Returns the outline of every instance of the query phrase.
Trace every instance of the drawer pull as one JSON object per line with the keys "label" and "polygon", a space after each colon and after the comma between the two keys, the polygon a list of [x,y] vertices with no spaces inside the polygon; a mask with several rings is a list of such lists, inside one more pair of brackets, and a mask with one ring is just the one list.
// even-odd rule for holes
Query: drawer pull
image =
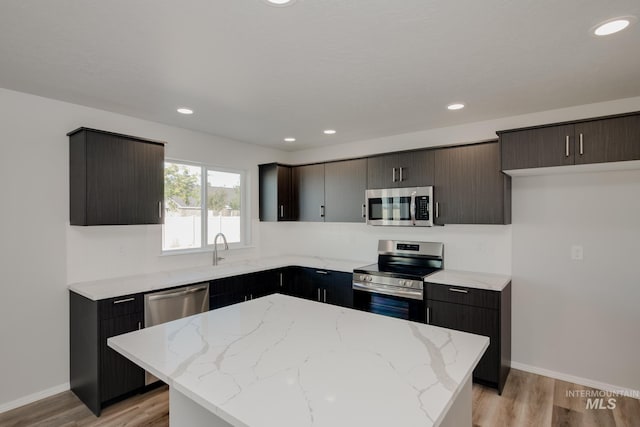
{"label": "drawer pull", "polygon": [[468,293],[468,290],[462,289],[453,288],[449,288],[449,291],[461,293],[466,294]]}
{"label": "drawer pull", "polygon": [[117,300],[113,302],[114,306],[116,304],[119,304],[133,301],[136,299],[133,297],[124,299],[120,300]]}
{"label": "drawer pull", "polygon": [[327,275],[328,273],[327,271],[319,270],[314,271],[318,274]]}

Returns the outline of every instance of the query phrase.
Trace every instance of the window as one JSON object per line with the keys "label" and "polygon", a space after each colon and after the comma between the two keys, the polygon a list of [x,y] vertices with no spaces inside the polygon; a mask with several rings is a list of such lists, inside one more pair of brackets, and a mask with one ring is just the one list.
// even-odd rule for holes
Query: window
{"label": "window", "polygon": [[221,232],[225,235],[229,244],[233,246],[245,245],[246,225],[246,208],[243,203],[244,191],[244,172],[230,170],[191,163],[168,161],[165,164],[165,222],[163,228],[163,251],[201,249],[213,244],[215,236]]}

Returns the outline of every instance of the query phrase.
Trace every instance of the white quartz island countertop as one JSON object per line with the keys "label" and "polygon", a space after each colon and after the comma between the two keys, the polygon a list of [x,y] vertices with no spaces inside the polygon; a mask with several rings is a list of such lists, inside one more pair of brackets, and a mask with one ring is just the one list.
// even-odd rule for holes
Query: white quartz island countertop
{"label": "white quartz island countertop", "polygon": [[[108,345],[167,383],[171,393],[193,402],[207,414],[213,414],[219,422],[205,425],[223,425],[259,427],[333,427],[350,426],[387,427],[391,426],[422,427],[440,424],[463,389],[470,395],[470,375],[489,344],[489,338],[377,315],[282,295],[276,294],[111,338]],[[170,402],[172,426],[180,424],[174,418],[174,405]],[[470,396],[467,401],[470,420]]]}

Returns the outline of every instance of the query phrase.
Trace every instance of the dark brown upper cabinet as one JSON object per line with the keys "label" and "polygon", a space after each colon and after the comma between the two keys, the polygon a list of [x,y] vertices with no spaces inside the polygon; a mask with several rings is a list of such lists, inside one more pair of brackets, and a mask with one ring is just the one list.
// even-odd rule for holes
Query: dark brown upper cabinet
{"label": "dark brown upper cabinet", "polygon": [[70,224],[83,226],[102,225],[163,224],[164,176],[164,143],[115,133],[86,128],[79,128],[69,133],[70,145]]}
{"label": "dark brown upper cabinet", "polygon": [[428,186],[433,185],[434,175],[434,155],[433,150],[418,150],[414,151],[394,153],[371,157],[368,158],[367,173],[367,187],[370,189]]}
{"label": "dark brown upper cabinet", "polygon": [[364,208],[365,198],[365,193],[367,185],[367,159],[350,160],[330,162],[325,164],[325,201],[324,220],[327,222],[365,222]]}
{"label": "dark brown upper cabinet", "polygon": [[502,157],[502,170],[509,170],[570,165],[636,160],[640,160],[640,113],[632,113],[618,116],[601,118],[497,132],[500,138]]}
{"label": "dark brown upper cabinet", "polygon": [[297,211],[296,186],[293,181],[292,166],[273,163],[267,164],[259,165],[259,217],[260,221],[291,221],[297,219]]}
{"label": "dark brown upper cabinet", "polygon": [[511,178],[500,171],[500,150],[498,141],[493,142],[444,148],[434,150],[435,154],[434,223],[439,224],[511,224]]}
{"label": "dark brown upper cabinet", "polygon": [[295,183],[294,187],[297,191],[298,209],[298,221],[325,221],[325,164],[311,164],[313,165],[296,166],[292,168],[293,180]]}

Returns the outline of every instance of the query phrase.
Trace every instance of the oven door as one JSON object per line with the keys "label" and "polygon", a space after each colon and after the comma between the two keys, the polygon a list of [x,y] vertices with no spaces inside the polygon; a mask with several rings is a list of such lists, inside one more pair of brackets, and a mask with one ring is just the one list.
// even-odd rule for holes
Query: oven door
{"label": "oven door", "polygon": [[423,300],[416,299],[399,296],[376,293],[360,290],[353,288],[354,308],[369,312],[397,318],[424,323],[426,322],[426,308]]}

